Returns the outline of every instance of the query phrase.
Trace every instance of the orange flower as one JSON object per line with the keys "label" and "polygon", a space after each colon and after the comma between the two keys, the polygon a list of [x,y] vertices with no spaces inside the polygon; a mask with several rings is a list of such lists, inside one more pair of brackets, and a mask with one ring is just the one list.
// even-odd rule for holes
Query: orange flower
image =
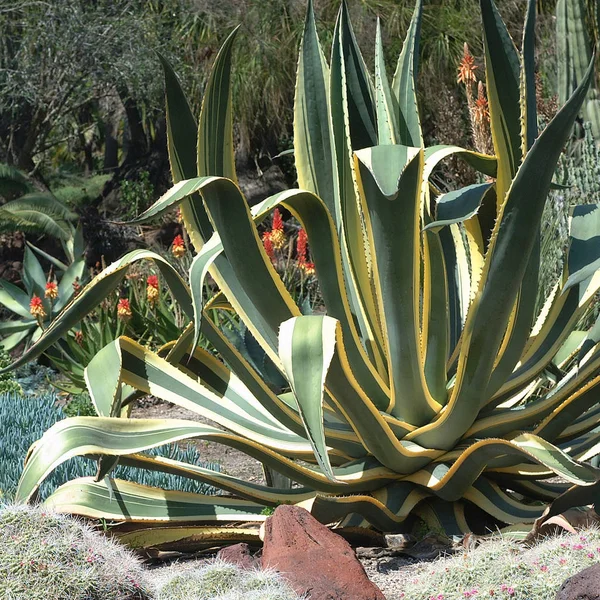
{"label": "orange flower", "polygon": [[75,340],[80,346],[83,345],[83,335],[81,331],[80,330],[75,332]]}
{"label": "orange flower", "polygon": [[478,94],[473,111],[475,121],[480,125],[488,121],[489,117],[488,102],[485,96],[483,84],[480,80],[478,87]]}
{"label": "orange flower", "polygon": [[54,282],[47,282],[45,288],[45,298],[50,298],[48,299],[55,300],[58,296],[58,287],[56,283]]}
{"label": "orange flower", "polygon": [[46,315],[44,308],[42,299],[38,296],[34,294],[31,299],[30,304],[30,313],[38,319],[43,319]]}
{"label": "orange flower", "polygon": [[150,275],[147,279],[147,300],[152,307],[158,299],[159,295],[159,283],[157,275]]}
{"label": "orange flower", "polygon": [[118,317],[124,321],[126,321],[132,317],[132,313],[130,305],[129,300],[125,298],[120,298],[117,307],[117,313]]}
{"label": "orange flower", "polygon": [[285,235],[283,227],[283,222],[282,217],[280,211],[276,208],[273,213],[272,232],[271,230],[270,238],[274,248],[277,250],[281,250],[285,244]]}
{"label": "orange flower", "polygon": [[311,276],[315,274],[315,266],[313,262],[305,262],[301,264],[300,263],[300,267],[303,271],[306,276]]}
{"label": "orange flower", "polygon": [[467,85],[476,81],[475,72],[477,67],[474,63],[474,59],[469,50],[467,43],[465,43],[464,46],[463,58],[459,66],[457,82]]}
{"label": "orange flower", "polygon": [[273,244],[271,238],[271,232],[264,232],[262,237],[262,241],[267,255],[273,263],[275,260],[275,256]]}
{"label": "orange flower", "polygon": [[185,253],[185,243],[181,235],[177,235],[174,239],[172,244],[172,248],[171,250],[173,255],[177,258],[181,258]]}
{"label": "orange flower", "polygon": [[183,218],[182,211],[180,207],[178,207],[177,210],[177,214],[176,219],[179,224],[183,223]]}

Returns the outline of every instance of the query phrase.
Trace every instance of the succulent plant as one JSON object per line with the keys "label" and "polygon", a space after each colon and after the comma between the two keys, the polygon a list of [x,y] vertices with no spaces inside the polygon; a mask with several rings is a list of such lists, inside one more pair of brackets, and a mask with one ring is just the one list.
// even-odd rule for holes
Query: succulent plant
{"label": "succulent plant", "polygon": [[[52,427],[29,453],[16,497],[29,501],[46,475],[70,456],[101,455],[98,477],[69,481],[45,501],[50,506],[77,514],[164,525],[134,539],[139,546],[203,535],[201,527],[229,521],[263,521],[265,507],[287,502],[304,506],[324,523],[352,525],[370,524],[384,531],[403,529],[415,514],[452,533],[531,522],[566,506],[593,501],[600,472],[584,462],[598,452],[598,333],[570,335],[600,286],[600,249],[592,242],[600,231],[600,206],[577,207],[572,215],[568,255],[563,275],[536,315],[541,218],[557,162],[590,86],[592,64],[577,89],[540,135],[537,130],[534,72],[535,1],[528,2],[522,53],[517,51],[492,0],[482,0],[487,96],[495,157],[449,146],[424,147],[415,92],[422,2],[418,0],[393,80],[387,78],[379,29],[375,47],[375,75],[371,79],[353,34],[346,5],[340,6],[329,65],[321,49],[310,2],[299,58],[296,87],[294,153],[300,188],[276,194],[250,209],[236,183],[230,83],[232,32],[219,52],[206,88],[198,127],[173,71],[165,61],[169,152],[175,185],[136,221],[146,222],[179,205],[195,254],[187,283],[158,255],[139,249],[106,268],[66,307],[16,365],[34,358],[116,287],[136,260],[153,260],[192,324],[157,354],[124,336],[102,349],[85,369],[88,389],[99,416],[70,418]],[[279,205],[291,212],[306,232],[327,314],[303,315],[271,263],[255,227]],[[240,449],[298,484],[290,489],[272,488],[176,461],[142,456],[145,449],[194,436]],[[210,317],[213,310],[234,310],[287,382],[287,389],[277,395],[221,332]],[[232,495],[215,497],[153,489],[106,477],[118,463],[175,473],[222,488]],[[488,178],[486,182],[441,194],[429,178],[440,161],[453,154],[465,159]],[[191,420],[130,419],[131,402],[141,393],[149,393],[193,411],[226,429]],[[221,291],[207,300],[202,293],[208,272]],[[214,352],[197,347],[201,334]],[[558,474],[564,482],[545,481]]]}

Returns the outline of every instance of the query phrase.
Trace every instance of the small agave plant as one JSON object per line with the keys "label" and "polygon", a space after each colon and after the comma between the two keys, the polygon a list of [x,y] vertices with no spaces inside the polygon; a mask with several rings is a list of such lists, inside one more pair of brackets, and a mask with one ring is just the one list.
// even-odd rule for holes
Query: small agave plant
{"label": "small agave plant", "polygon": [[[175,185],[136,221],[146,222],[179,205],[196,254],[186,283],[162,257],[142,249],[129,254],[103,271],[66,307],[16,365],[36,357],[118,286],[132,263],[152,259],[192,324],[157,354],[123,336],[101,350],[86,369],[87,386],[99,416],[67,419],[50,428],[29,453],[18,490],[19,499],[32,501],[41,482],[57,465],[76,455],[98,456],[98,477],[69,481],[46,500],[55,509],[87,516],[163,526],[123,538],[138,546],[202,536],[202,526],[232,522],[264,520],[264,508],[282,503],[301,504],[325,524],[372,525],[383,531],[402,530],[415,514],[452,534],[506,525],[527,524],[569,506],[593,503],[599,486],[600,472],[585,462],[599,452],[600,327],[583,334],[573,330],[600,288],[599,206],[578,207],[573,213],[565,269],[540,314],[536,314],[541,218],[556,164],[590,85],[593,68],[547,127],[538,136],[534,84],[534,0],[529,0],[521,54],[517,51],[492,0],[480,0],[484,31],[486,84],[495,157],[450,146],[424,147],[415,93],[422,1],[418,1],[392,81],[387,77],[379,28],[376,41],[374,78],[368,74],[343,3],[338,16],[329,64],[324,57],[309,4],[298,64],[294,127],[294,154],[300,188],[278,193],[250,210],[235,180],[230,69],[235,32],[226,40],[213,66],[197,125],[173,71],[165,61],[169,153]],[[293,213],[307,234],[327,315],[303,315],[274,269],[256,228],[278,205]],[[140,454],[151,447],[190,438],[216,441],[242,451],[298,484],[288,489],[268,487],[177,461]],[[277,395],[215,325],[210,316],[215,309],[234,310],[288,383]],[[109,477],[116,463],[182,475],[220,488],[230,494],[215,496],[165,491]],[[189,420],[130,419],[131,401],[141,394],[151,394],[208,418],[223,428]],[[436,166],[450,155],[460,156],[487,177],[484,182],[443,194],[429,179]],[[209,272],[221,291],[209,300],[201,295]],[[212,351],[197,346],[201,334]]]}

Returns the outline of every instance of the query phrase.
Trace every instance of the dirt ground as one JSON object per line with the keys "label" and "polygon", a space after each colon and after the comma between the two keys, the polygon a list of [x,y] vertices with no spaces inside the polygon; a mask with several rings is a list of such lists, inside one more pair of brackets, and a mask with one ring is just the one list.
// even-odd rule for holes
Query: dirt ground
{"label": "dirt ground", "polygon": [[[181,444],[195,444],[202,460],[208,462],[215,462],[220,464],[222,472],[253,483],[265,483],[262,467],[259,462],[239,451],[219,443],[200,440],[187,440]],[[143,400],[132,410],[132,418],[163,418],[192,420],[220,428],[217,424],[197,414],[172,404],[158,401]]]}

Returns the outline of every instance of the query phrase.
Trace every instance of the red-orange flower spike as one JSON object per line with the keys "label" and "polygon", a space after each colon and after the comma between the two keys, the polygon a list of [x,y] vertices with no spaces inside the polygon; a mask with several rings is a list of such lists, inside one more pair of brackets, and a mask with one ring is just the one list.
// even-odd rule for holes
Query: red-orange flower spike
{"label": "red-orange flower spike", "polygon": [[272,231],[270,233],[270,238],[273,245],[274,249],[281,250],[285,244],[285,236],[282,217],[280,211],[276,208],[273,213]]}
{"label": "red-orange flower spike", "polygon": [[273,244],[271,238],[271,232],[264,232],[262,237],[262,241],[267,255],[273,263],[275,260],[275,254]]}
{"label": "red-orange flower spike", "polygon": [[147,279],[147,299],[149,304],[153,306],[159,297],[159,281],[157,275],[150,275]]}
{"label": "red-orange flower spike", "polygon": [[129,300],[125,298],[120,298],[117,307],[117,314],[120,319],[126,321],[132,317],[132,313],[130,305]]}
{"label": "red-orange flower spike", "polygon": [[476,121],[480,125],[484,123],[489,119],[489,115],[488,102],[485,96],[483,84],[480,80],[478,87],[478,96],[475,102],[474,113],[474,117]]}
{"label": "red-orange flower spike", "polygon": [[44,308],[42,299],[38,295],[33,295],[30,302],[30,312],[35,318],[41,319],[45,317],[46,315]]}
{"label": "red-orange flower spike", "polygon": [[59,297],[58,296],[58,287],[56,283],[54,282],[47,282],[45,288],[45,297],[54,300]]}
{"label": "red-orange flower spike", "polygon": [[281,214],[278,208],[276,208],[273,213],[273,217],[272,228],[274,230],[279,230],[283,231],[283,222]]}
{"label": "red-orange flower spike", "polygon": [[307,235],[304,229],[300,229],[298,233],[297,241],[296,246],[296,250],[297,260],[300,266],[306,263],[307,257]]}
{"label": "red-orange flower spike", "polygon": [[83,343],[83,335],[82,331],[76,331],[75,334],[75,341],[81,346]]}
{"label": "red-orange flower spike", "polygon": [[172,249],[172,254],[177,258],[181,258],[185,253],[185,243],[181,235],[177,235],[173,240]]}
{"label": "red-orange flower spike", "polygon": [[464,47],[463,58],[459,66],[457,82],[467,85],[476,81],[475,71],[477,67],[474,63],[474,59],[470,52],[467,44],[465,42]]}

